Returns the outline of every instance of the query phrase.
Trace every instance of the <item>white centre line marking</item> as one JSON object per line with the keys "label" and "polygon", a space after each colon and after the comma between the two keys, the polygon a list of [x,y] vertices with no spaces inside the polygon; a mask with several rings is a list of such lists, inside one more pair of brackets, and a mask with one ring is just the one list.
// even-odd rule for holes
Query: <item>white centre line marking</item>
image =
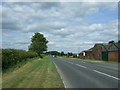
{"label": "white centre line marking", "polygon": [[69,62],[69,63],[73,64],[74,63]]}
{"label": "white centre line marking", "polygon": [[87,67],[77,64],[75,65],[79,66],[83,68],[87,68]]}
{"label": "white centre line marking", "polygon": [[66,62],[72,64],[74,63],[71,62]]}
{"label": "white centre line marking", "polygon": [[103,74],[104,75],[115,79],[120,80],[119,78],[115,77],[105,73],[95,70],[92,70],[100,74]]}

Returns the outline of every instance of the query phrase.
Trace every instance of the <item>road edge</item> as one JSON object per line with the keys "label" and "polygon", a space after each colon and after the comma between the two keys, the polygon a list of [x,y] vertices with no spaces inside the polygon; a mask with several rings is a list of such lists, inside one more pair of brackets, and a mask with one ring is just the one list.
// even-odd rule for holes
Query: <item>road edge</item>
{"label": "road edge", "polygon": [[53,60],[52,61],[54,64],[60,77],[62,81],[65,88],[67,88],[65,83],[60,73],[60,71],[56,64],[55,64]]}

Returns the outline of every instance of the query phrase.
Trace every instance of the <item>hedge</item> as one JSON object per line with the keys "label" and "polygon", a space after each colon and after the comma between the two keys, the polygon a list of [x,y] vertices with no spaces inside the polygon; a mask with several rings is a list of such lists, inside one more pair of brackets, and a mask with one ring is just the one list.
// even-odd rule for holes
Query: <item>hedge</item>
{"label": "hedge", "polygon": [[11,66],[16,64],[16,63],[24,61],[28,59],[29,58],[37,57],[38,56],[37,53],[23,50],[15,49],[2,49],[2,68],[3,70],[9,68]]}

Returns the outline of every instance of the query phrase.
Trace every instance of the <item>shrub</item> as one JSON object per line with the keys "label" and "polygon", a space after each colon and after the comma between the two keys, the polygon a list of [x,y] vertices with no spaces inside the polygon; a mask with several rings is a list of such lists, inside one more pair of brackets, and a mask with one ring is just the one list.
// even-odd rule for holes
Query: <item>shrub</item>
{"label": "shrub", "polygon": [[73,58],[77,58],[77,55],[75,54],[74,53]]}
{"label": "shrub", "polygon": [[3,70],[8,68],[13,65],[14,65],[19,62],[21,62],[28,59],[29,58],[37,57],[37,53],[23,50],[13,49],[2,49],[2,68]]}

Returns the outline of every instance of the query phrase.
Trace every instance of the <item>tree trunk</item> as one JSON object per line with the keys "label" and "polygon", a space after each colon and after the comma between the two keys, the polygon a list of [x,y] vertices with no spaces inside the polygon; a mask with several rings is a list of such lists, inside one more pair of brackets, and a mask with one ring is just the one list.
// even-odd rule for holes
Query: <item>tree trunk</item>
{"label": "tree trunk", "polygon": [[39,52],[38,55],[40,58],[43,58],[41,54]]}

